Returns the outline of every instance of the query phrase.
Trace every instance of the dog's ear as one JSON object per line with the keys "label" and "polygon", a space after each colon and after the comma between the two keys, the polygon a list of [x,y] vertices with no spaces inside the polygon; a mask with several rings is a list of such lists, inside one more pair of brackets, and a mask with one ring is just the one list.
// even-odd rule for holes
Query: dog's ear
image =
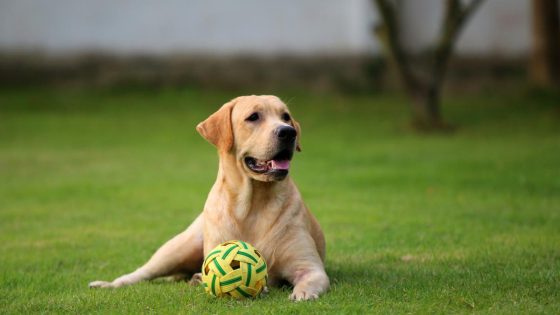
{"label": "dog's ear", "polygon": [[196,129],[204,139],[216,146],[220,152],[229,152],[233,146],[233,134],[231,118],[231,113],[235,102],[233,100],[223,105],[218,111],[217,111],[211,115],[205,120],[197,125]]}
{"label": "dog's ear", "polygon": [[292,122],[293,126],[296,130],[297,131],[296,146],[296,151],[301,152],[301,150],[302,152],[300,143],[301,135],[301,129],[300,125],[296,120],[292,118]]}

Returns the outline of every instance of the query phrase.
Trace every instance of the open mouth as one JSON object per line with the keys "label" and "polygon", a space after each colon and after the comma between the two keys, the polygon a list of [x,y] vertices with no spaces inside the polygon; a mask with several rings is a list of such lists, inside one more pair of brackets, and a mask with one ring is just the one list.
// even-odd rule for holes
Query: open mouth
{"label": "open mouth", "polygon": [[276,154],[272,159],[268,160],[264,160],[258,159],[251,157],[245,157],[244,160],[245,163],[250,170],[256,173],[263,174],[267,173],[274,174],[287,174],[289,170],[290,164],[293,154],[292,150],[285,149]]}

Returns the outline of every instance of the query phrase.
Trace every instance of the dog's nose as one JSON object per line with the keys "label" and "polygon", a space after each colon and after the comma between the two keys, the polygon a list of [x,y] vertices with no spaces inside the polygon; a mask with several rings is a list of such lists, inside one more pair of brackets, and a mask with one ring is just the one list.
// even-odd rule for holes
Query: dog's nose
{"label": "dog's nose", "polygon": [[297,136],[297,132],[294,127],[288,126],[281,126],[275,129],[275,133],[278,138],[278,139],[286,141],[293,140]]}

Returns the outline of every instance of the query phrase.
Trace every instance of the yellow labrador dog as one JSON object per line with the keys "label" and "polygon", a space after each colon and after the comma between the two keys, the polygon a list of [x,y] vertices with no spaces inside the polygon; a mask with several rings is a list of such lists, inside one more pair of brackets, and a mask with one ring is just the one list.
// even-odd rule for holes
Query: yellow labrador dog
{"label": "yellow labrador dog", "polygon": [[291,160],[295,150],[300,150],[299,144],[300,130],[299,125],[291,116],[286,105],[276,96],[241,96],[227,103],[197,126],[198,132],[208,141],[217,147],[219,155],[219,167],[216,181],[209,194],[203,211],[187,229],[161,246],[146,264],[131,273],[122,276],[110,282],[98,281],[90,283],[90,287],[115,288],[164,276],[191,275],[200,271],[203,259],[210,250],[222,242],[232,240],[244,240],[254,245],[264,256],[268,264],[270,286],[286,280],[295,286],[289,298],[296,301],[314,299],[329,288],[329,280],[324,270],[325,242],[323,233],[317,221],[304,204],[296,186],[288,176]]}

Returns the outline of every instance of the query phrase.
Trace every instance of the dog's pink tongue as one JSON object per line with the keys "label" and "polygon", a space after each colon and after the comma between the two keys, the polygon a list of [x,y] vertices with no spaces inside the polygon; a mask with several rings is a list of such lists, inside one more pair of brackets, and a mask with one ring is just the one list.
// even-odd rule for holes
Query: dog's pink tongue
{"label": "dog's pink tongue", "polygon": [[290,166],[290,161],[288,160],[272,160],[272,167],[273,169],[288,170]]}

